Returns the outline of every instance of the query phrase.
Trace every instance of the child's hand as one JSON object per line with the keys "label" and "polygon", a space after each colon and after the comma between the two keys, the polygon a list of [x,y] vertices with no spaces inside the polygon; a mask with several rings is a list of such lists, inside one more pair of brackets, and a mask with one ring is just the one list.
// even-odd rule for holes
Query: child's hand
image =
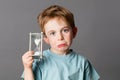
{"label": "child's hand", "polygon": [[34,60],[32,57],[32,55],[35,53],[33,51],[29,51],[27,52],[22,56],[22,60],[24,68],[27,69],[31,69],[32,68],[32,64]]}

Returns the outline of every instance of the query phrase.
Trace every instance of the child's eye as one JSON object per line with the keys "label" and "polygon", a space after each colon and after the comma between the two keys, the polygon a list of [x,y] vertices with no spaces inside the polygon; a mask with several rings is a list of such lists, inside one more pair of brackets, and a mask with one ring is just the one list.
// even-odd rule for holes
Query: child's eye
{"label": "child's eye", "polygon": [[51,36],[55,35],[55,32],[50,32],[49,35]]}
{"label": "child's eye", "polygon": [[62,30],[66,33],[70,31],[70,29],[64,29]]}

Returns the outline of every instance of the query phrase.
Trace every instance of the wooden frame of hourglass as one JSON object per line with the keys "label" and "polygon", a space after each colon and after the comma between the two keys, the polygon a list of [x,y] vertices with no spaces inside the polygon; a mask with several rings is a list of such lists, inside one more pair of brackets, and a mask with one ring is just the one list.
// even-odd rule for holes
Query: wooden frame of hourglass
{"label": "wooden frame of hourglass", "polygon": [[[32,50],[33,50],[32,47],[34,43],[34,55],[32,57],[35,59],[42,59],[43,57],[43,53],[42,49],[43,45],[42,47],[43,43],[43,32],[39,33],[29,33],[29,51]],[[36,47],[36,51],[35,49]]]}

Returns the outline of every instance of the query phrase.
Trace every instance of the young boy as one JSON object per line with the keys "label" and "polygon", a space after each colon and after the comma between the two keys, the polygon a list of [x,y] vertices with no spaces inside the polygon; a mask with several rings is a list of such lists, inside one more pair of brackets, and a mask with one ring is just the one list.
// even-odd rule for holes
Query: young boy
{"label": "young boy", "polygon": [[44,40],[48,45],[49,43],[50,47],[49,49],[44,51],[43,54],[46,57],[41,60],[42,61],[35,60],[31,57],[34,53],[33,51],[29,51],[25,53],[22,57],[23,64],[24,68],[24,73],[21,78],[21,79],[28,80],[99,80],[99,76],[93,67],[87,59],[74,51],[75,50],[70,49],[70,47],[72,43],[72,41],[75,37],[77,32],[77,28],[75,27],[74,18],[73,14],[68,10],[60,6],[56,5],[52,5],[43,11],[38,17],[38,21],[40,25],[41,29],[41,30],[44,34]]}

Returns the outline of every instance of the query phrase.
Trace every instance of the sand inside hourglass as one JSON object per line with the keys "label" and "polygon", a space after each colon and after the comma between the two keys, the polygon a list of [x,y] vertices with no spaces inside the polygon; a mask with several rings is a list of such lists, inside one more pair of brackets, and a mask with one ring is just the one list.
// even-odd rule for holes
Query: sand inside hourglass
{"label": "sand inside hourglass", "polygon": [[34,55],[40,55],[41,51],[40,53],[40,47],[39,48],[40,43],[41,40],[39,39],[35,39],[34,41],[36,45],[36,46],[38,49],[39,47],[38,51],[36,51]]}

